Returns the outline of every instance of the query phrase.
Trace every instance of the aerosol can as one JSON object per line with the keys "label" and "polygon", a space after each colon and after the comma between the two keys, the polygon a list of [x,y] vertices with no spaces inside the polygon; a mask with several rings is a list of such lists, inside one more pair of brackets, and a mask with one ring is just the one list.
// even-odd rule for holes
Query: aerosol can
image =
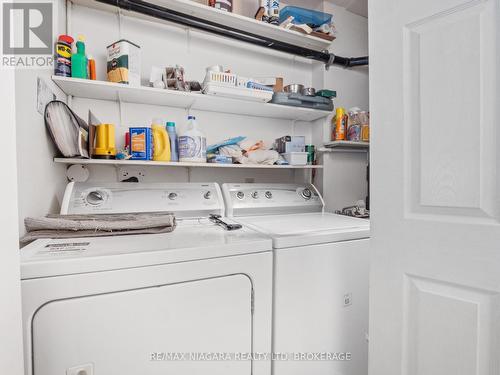
{"label": "aerosol can", "polygon": [[262,17],[262,21],[265,22],[269,22],[270,20],[270,12],[271,4],[272,0],[261,0],[260,3],[260,7],[264,9],[264,12]]}
{"label": "aerosol can", "polygon": [[269,18],[270,18],[269,22],[272,24],[279,25],[280,5],[280,0],[269,0],[270,5],[269,10]]}

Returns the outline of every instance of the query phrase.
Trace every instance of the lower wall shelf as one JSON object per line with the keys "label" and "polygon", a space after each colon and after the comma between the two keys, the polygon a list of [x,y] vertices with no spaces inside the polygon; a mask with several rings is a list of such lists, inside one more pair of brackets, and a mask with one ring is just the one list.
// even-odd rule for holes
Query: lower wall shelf
{"label": "lower wall shelf", "polygon": [[125,166],[147,166],[170,167],[197,168],[213,168],[258,169],[322,169],[323,165],[265,165],[243,164],[226,164],[204,163],[169,162],[133,160],[117,160],[95,159],[65,158],[54,158],[54,162],[58,163],[69,164],[98,165]]}
{"label": "lower wall shelf", "polygon": [[346,141],[343,140],[339,141],[332,141],[324,144],[324,147],[330,149],[336,149],[334,148],[341,149],[357,149],[368,150],[370,145],[369,142],[351,141]]}

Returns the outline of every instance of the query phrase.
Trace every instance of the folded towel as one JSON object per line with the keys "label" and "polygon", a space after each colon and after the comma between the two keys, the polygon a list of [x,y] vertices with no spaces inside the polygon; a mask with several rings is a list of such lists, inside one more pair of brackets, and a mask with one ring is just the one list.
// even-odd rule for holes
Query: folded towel
{"label": "folded towel", "polygon": [[20,239],[21,246],[23,246],[37,239],[44,238],[63,238],[86,237],[113,236],[120,235],[165,233],[172,232],[176,226],[176,221],[175,217],[172,213],[164,212],[154,212],[150,213],[101,214],[89,215],[48,215],[42,218],[33,218],[29,217],[24,220],[26,229],[28,233]]}

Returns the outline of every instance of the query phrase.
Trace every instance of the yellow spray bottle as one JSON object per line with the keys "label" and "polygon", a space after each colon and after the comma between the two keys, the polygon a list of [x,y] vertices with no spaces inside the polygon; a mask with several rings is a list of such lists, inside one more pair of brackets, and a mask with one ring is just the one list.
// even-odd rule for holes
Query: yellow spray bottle
{"label": "yellow spray bottle", "polygon": [[151,128],[153,140],[153,161],[170,161],[171,159],[170,139],[166,128],[161,119],[154,118],[152,123]]}

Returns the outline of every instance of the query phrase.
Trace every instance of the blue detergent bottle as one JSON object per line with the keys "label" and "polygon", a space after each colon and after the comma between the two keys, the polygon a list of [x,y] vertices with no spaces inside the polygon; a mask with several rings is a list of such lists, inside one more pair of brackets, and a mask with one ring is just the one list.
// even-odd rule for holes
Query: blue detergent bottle
{"label": "blue detergent bottle", "polygon": [[167,132],[169,136],[170,140],[171,156],[171,162],[175,162],[179,161],[178,146],[176,129],[175,122],[167,122],[166,125]]}

